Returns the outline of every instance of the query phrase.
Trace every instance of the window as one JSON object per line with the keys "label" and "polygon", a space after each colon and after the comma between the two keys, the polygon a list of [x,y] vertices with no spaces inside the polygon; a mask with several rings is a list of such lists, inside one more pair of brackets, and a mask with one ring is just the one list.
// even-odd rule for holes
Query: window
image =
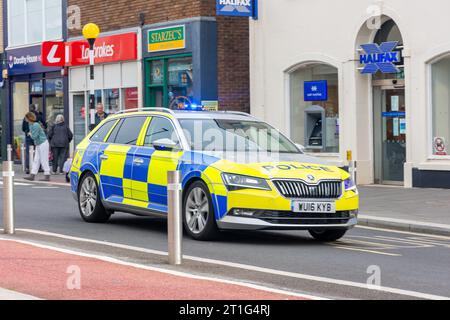
{"label": "window", "polygon": [[194,79],[192,57],[171,57],[155,60],[150,60],[147,65],[146,77],[147,85],[147,97],[146,106],[151,107],[167,107],[173,109],[177,109],[180,104],[184,105],[194,103]]}
{"label": "window", "polygon": [[265,123],[254,121],[222,120],[202,119],[181,119],[180,123],[187,139],[190,144],[192,149],[196,151],[256,152],[269,153],[291,153],[296,154],[301,153],[298,148],[276,130]]}
{"label": "window", "polygon": [[111,121],[107,122],[97,130],[90,140],[94,142],[103,142],[105,139],[107,135],[116,122],[117,121]]}
{"label": "window", "polygon": [[431,68],[432,74],[432,120],[432,135],[433,155],[440,156],[444,156],[449,155],[448,143],[450,143],[450,56],[448,56],[432,64]]}
{"label": "window", "polygon": [[[142,127],[146,120],[146,117],[131,117],[123,119],[118,130],[117,134],[114,138],[114,143],[118,144],[131,145],[136,145]],[[111,139],[108,139],[109,142],[112,142]],[[110,135],[113,136],[113,134]]]}
{"label": "window", "polygon": [[104,91],[104,97],[105,101],[104,104],[105,112],[109,114],[114,114],[120,111],[120,98],[119,89],[107,89],[105,90]]}
{"label": "window", "polygon": [[[291,136],[294,141],[304,146],[308,152],[317,153],[339,153],[339,140],[340,132],[339,109],[339,92],[338,69],[326,64],[315,63],[302,66],[290,74],[291,94]],[[312,99],[305,99],[305,83],[312,81],[320,81],[324,87],[322,90],[326,89],[328,98],[324,101],[304,101]],[[316,100],[322,100],[326,98],[326,94],[322,94],[322,98]]]}
{"label": "window", "polygon": [[123,98],[122,107],[125,110],[136,109],[139,107],[138,102],[138,89],[136,88],[124,88],[126,89],[122,89],[122,100]]}
{"label": "window", "polygon": [[54,40],[62,38],[62,0],[8,0],[8,14],[9,46],[16,46],[37,43],[47,40]]}
{"label": "window", "polygon": [[46,121],[48,124],[50,126],[54,124],[57,116],[60,114],[64,115],[64,100],[63,79],[50,79],[46,81],[46,93],[45,97],[46,101]]}
{"label": "window", "polygon": [[155,141],[162,139],[169,139],[173,141],[178,144],[179,140],[177,136],[174,128],[172,124],[168,119],[159,117],[154,117],[151,122],[145,138],[145,146],[152,146]]}

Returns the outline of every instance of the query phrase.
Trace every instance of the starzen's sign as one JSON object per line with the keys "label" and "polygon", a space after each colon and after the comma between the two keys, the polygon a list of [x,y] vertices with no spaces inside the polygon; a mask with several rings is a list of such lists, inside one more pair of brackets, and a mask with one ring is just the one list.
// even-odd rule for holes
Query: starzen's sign
{"label": "starzen's sign", "polygon": [[235,16],[254,17],[256,18],[257,6],[257,0],[216,0],[216,11],[217,15]]}
{"label": "starzen's sign", "polygon": [[380,71],[383,73],[396,73],[400,72],[399,68],[395,65],[401,62],[400,51],[394,51],[398,45],[398,41],[392,41],[379,44],[367,44],[361,45],[361,49],[365,52],[362,54],[360,54],[360,64],[364,66],[361,71],[362,74],[374,74]]}
{"label": "starzen's sign", "polygon": [[165,51],[183,49],[186,47],[186,34],[184,25],[178,25],[180,26],[175,26],[163,28],[148,30],[148,52],[151,53]]}

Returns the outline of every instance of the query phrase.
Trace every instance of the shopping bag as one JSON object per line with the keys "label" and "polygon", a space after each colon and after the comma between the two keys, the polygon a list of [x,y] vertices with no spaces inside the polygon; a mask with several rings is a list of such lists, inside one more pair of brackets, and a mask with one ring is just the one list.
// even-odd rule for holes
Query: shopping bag
{"label": "shopping bag", "polygon": [[68,173],[70,170],[72,166],[72,160],[70,157],[64,164],[63,168],[63,172]]}

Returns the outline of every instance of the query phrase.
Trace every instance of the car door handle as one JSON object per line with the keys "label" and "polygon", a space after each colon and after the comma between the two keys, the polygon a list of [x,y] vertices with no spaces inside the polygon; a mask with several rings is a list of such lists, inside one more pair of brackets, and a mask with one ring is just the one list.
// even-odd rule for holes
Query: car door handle
{"label": "car door handle", "polygon": [[144,164],[144,160],[141,158],[137,158],[133,160],[133,163],[137,165],[141,165]]}
{"label": "car door handle", "polygon": [[102,160],[108,160],[108,156],[106,155],[101,155],[100,158]]}

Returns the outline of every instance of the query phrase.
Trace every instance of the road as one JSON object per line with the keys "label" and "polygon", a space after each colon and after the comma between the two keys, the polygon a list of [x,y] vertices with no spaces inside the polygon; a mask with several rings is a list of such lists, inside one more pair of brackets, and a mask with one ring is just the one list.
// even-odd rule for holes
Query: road
{"label": "road", "polygon": [[[324,282],[313,284],[304,282],[304,288],[294,288],[309,293],[331,298],[357,298],[364,297],[359,291],[351,286],[331,294],[326,279],[335,279],[354,283],[365,284],[373,272],[380,272],[381,286],[441,296],[450,297],[450,238],[357,227],[350,231],[344,239],[334,244],[322,244],[315,241],[305,232],[226,232],[217,242],[198,242],[184,237],[183,250],[186,255],[235,263],[269,269],[275,271],[259,281],[270,284],[273,277],[273,285],[288,287],[294,286],[288,280],[279,285],[276,272],[297,274],[325,278]],[[79,216],[77,206],[67,187],[60,187],[30,184],[18,184],[16,188],[16,228],[39,230],[65,235],[167,252],[166,221],[159,219],[137,217],[121,213],[115,214],[108,224],[88,224],[83,222]],[[382,290],[369,298],[394,298]]]}

